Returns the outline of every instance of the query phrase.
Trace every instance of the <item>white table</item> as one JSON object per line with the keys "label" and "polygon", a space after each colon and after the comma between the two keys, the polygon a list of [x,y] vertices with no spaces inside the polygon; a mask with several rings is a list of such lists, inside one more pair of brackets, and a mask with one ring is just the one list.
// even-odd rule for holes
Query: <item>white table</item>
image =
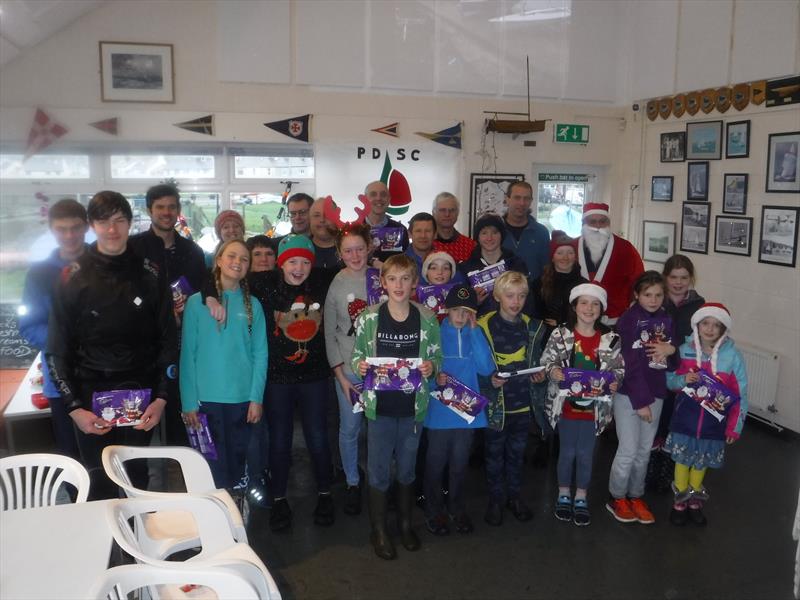
{"label": "white table", "polygon": [[30,418],[50,417],[51,411],[49,407],[42,409],[35,407],[31,400],[32,394],[42,390],[38,387],[34,388],[30,380],[39,374],[38,364],[43,360],[40,352],[34,360],[25,376],[2,414],[6,432],[10,454],[15,454],[15,448],[12,425],[15,421]]}
{"label": "white table", "polygon": [[85,600],[96,578],[107,569],[113,540],[106,516],[109,505],[121,500],[97,501],[0,512],[0,598],[12,600],[38,600],[49,598]]}

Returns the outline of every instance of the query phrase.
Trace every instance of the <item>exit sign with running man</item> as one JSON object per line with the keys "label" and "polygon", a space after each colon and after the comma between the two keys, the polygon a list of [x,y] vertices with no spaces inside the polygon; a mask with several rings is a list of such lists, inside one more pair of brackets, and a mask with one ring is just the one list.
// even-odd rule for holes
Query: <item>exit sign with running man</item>
{"label": "exit sign with running man", "polygon": [[563,124],[557,123],[554,127],[554,142],[561,143],[588,144],[589,138],[589,126],[576,124]]}

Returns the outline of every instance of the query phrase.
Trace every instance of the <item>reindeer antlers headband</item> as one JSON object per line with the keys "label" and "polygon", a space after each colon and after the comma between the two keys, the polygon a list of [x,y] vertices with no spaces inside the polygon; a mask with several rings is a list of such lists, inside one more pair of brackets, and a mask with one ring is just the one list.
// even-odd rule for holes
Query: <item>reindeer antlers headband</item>
{"label": "reindeer antlers headband", "polygon": [[325,218],[333,223],[340,229],[348,228],[354,225],[363,223],[370,210],[370,206],[366,196],[361,194],[357,197],[364,207],[354,207],[358,218],[349,222],[345,222],[341,220],[341,208],[336,205],[331,196],[324,197],[323,210]]}

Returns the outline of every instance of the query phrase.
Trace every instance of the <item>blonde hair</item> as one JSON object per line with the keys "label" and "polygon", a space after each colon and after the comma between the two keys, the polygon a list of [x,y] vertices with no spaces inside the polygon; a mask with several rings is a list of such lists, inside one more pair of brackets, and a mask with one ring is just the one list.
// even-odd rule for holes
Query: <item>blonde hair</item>
{"label": "blonde hair", "polygon": [[529,288],[527,279],[523,274],[516,271],[508,271],[503,273],[496,279],[493,293],[495,300],[499,301],[500,300],[499,296],[504,293],[507,289],[512,288],[521,287],[525,289],[526,295]]}
{"label": "blonde hair", "polygon": [[380,274],[381,278],[385,277],[390,270],[405,271],[410,273],[414,281],[418,280],[419,275],[416,263],[412,258],[405,254],[394,254],[384,261],[381,267]]}
{"label": "blonde hair", "polygon": [[[229,246],[237,243],[244,247],[247,252],[248,257],[251,255],[245,242],[240,239],[233,239],[221,244],[215,255],[214,264],[212,271],[213,278],[218,298],[222,300],[223,290],[221,280],[221,270],[218,264],[218,260]],[[248,321],[248,332],[252,334],[252,326],[253,318],[252,303],[249,286],[245,275],[240,281],[240,287],[242,291],[244,304]]]}

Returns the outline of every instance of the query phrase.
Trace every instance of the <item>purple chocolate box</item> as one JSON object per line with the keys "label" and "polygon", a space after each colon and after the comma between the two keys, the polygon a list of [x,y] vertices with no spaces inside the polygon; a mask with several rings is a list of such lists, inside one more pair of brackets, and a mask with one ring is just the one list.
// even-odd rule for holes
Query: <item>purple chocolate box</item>
{"label": "purple chocolate box", "polygon": [[186,429],[189,441],[191,447],[199,452],[208,460],[217,460],[218,456],[215,444],[208,426],[207,415],[198,411],[198,418],[201,424],[201,429],[190,428],[187,424]]}
{"label": "purple chocolate box", "polygon": [[417,295],[419,302],[436,314],[444,314],[446,311],[444,304],[446,297],[450,290],[455,284],[453,283],[440,284],[421,286],[417,287]]}
{"label": "purple chocolate box", "polygon": [[611,393],[608,386],[616,380],[613,372],[607,371],[598,371],[569,368],[562,369],[565,379],[559,383],[559,388],[566,391],[571,398],[581,398],[587,404],[594,400],[609,400]]}
{"label": "purple chocolate box", "polygon": [[363,385],[363,390],[384,391],[401,391],[408,394],[415,393],[422,385],[422,377],[419,367],[421,360],[417,358],[406,359],[398,358],[380,358],[367,358],[369,364]]}
{"label": "purple chocolate box", "polygon": [[96,415],[115,426],[131,426],[138,425],[141,421],[141,417],[150,402],[151,394],[151,389],[137,389],[133,390],[113,390],[93,393],[92,400],[92,411]]}
{"label": "purple chocolate box", "polygon": [[437,387],[432,393],[433,397],[439,400],[461,417],[470,423],[476,418],[488,403],[488,399],[451,376],[447,374],[445,385]]}
{"label": "purple chocolate box", "polygon": [[468,277],[469,282],[474,288],[481,287],[485,289],[489,292],[493,291],[495,279],[507,270],[505,260],[492,265],[490,265],[480,270],[470,271]]}

